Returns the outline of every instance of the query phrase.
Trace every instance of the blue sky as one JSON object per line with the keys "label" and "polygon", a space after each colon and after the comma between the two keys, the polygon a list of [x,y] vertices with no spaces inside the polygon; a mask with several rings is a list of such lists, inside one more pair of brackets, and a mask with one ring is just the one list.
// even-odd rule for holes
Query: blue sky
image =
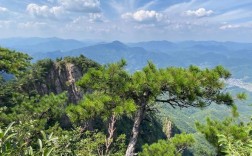
{"label": "blue sky", "polygon": [[252,0],[0,0],[0,38],[19,37],[52,37],[71,38],[84,40],[88,39],[109,41],[118,40],[129,42],[152,40],[168,40],[172,41],[191,40],[206,40],[229,41],[252,42]]}

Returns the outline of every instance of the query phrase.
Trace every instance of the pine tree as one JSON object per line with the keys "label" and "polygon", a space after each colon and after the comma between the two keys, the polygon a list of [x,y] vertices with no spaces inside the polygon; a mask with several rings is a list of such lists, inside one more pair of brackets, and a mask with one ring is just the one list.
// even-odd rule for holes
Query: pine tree
{"label": "pine tree", "polygon": [[29,57],[29,55],[22,53],[3,48],[0,47],[0,74],[2,73],[13,74],[17,76],[24,72],[30,64],[31,57]]}
{"label": "pine tree", "polygon": [[92,69],[80,80],[79,84],[85,91],[91,93],[84,98],[83,102],[76,106],[69,107],[69,116],[75,119],[88,117],[92,117],[99,114],[104,118],[108,119],[114,115],[129,114],[135,111],[134,115],[132,131],[128,146],[126,153],[127,156],[133,156],[140,129],[140,126],[147,112],[152,110],[153,107],[159,102],[168,104],[175,108],[200,107],[206,107],[213,103],[222,104],[233,105],[233,99],[229,93],[222,92],[225,86],[223,81],[220,79],[226,79],[230,77],[230,73],[220,66],[213,69],[199,69],[198,67],[192,66],[187,69],[174,67],[157,69],[153,63],[149,62],[148,65],[141,70],[131,74],[125,71],[125,61],[121,61],[121,62],[101,67],[98,69]]}
{"label": "pine tree", "polygon": [[143,156],[181,156],[184,150],[193,145],[194,141],[193,136],[189,134],[185,134],[183,133],[181,134],[177,134],[173,137],[167,140],[160,140],[156,143],[150,144],[152,145],[147,145],[147,144],[143,146],[143,151],[138,155]]}
{"label": "pine tree", "polygon": [[151,108],[159,102],[165,103],[170,105],[174,108],[179,107],[179,108],[196,107],[204,107],[208,106],[213,103],[222,104],[233,105],[233,99],[229,93],[223,93],[222,91],[225,86],[223,81],[220,79],[226,79],[230,77],[230,73],[220,66],[213,69],[206,69],[202,70],[194,66],[190,66],[188,69],[171,67],[163,69],[157,69],[154,64],[149,62],[147,66],[142,70],[137,72],[132,75],[132,83],[129,95],[133,98],[138,107],[134,119],[134,124],[132,130],[132,135],[126,152],[126,156],[132,156],[134,153],[135,147],[140,129],[140,125],[146,113],[151,110]]}
{"label": "pine tree", "polygon": [[132,98],[128,98],[127,94],[129,90],[130,82],[130,76],[124,69],[126,63],[123,59],[122,61],[117,63],[111,64],[101,67],[97,70],[98,69],[92,69],[78,82],[79,86],[83,89],[87,96],[77,105],[72,105],[68,107],[67,111],[70,118],[74,121],[87,120],[92,119],[96,117],[100,117],[108,123],[108,133],[106,141],[106,154],[108,154],[112,143],[114,139],[114,134],[116,130],[116,123],[118,118],[123,115],[131,115],[136,110],[136,106]]}

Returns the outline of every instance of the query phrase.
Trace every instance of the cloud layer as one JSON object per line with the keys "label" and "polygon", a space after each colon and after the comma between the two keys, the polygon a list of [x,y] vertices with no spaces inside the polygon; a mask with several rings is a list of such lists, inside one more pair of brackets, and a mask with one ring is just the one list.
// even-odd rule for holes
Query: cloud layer
{"label": "cloud layer", "polygon": [[60,4],[64,8],[67,10],[77,12],[81,12],[96,13],[101,11],[100,6],[100,1],[98,0],[59,0]]}
{"label": "cloud layer", "polygon": [[32,3],[33,4],[29,4],[26,9],[29,13],[30,14],[34,16],[43,17],[49,18],[54,17],[59,17],[64,11],[62,7],[54,6],[56,7],[51,7],[51,8],[45,5],[40,6],[36,4]]}
{"label": "cloud layer", "polygon": [[0,12],[7,12],[9,10],[7,8],[1,7],[0,8]]}
{"label": "cloud layer", "polygon": [[162,14],[152,10],[151,11],[147,10],[140,10],[138,11],[137,11],[133,13],[131,13],[129,12],[122,15],[122,18],[128,20],[133,20],[139,22],[152,22],[161,21],[163,16]]}
{"label": "cloud layer", "polygon": [[[35,1],[29,0],[24,1],[0,1],[0,32],[3,37],[20,36],[41,36],[42,33],[45,36],[53,36],[69,38],[86,38],[110,40],[122,40],[126,41],[141,40],[211,40],[252,41],[251,34],[252,36],[252,11],[250,7],[252,4],[251,0],[245,0],[241,1],[233,0],[225,0],[221,1],[215,0],[207,0],[203,1],[197,0],[176,0],[172,1],[154,0],[60,0],[39,0]],[[31,31],[27,31],[29,27]],[[46,30],[44,26],[47,26]]]}
{"label": "cloud layer", "polygon": [[204,8],[200,8],[196,10],[190,10],[186,11],[186,15],[191,16],[201,17],[213,15],[211,14],[215,13],[211,10],[207,10]]}

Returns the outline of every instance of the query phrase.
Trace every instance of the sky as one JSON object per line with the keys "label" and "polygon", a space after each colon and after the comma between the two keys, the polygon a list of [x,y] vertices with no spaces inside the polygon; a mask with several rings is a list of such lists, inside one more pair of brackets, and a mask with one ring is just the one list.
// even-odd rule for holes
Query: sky
{"label": "sky", "polygon": [[183,41],[181,40],[208,40],[225,41],[252,42],[252,0],[0,0],[0,38],[21,37],[50,37],[69,38],[83,40],[100,40],[107,41],[118,40],[128,42],[156,40]]}

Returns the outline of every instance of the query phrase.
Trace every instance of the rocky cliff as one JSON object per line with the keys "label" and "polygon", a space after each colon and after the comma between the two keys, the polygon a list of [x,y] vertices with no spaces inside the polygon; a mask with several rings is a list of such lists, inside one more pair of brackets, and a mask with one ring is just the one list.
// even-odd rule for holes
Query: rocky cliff
{"label": "rocky cliff", "polygon": [[73,103],[77,103],[82,97],[82,95],[80,89],[76,86],[75,82],[79,80],[85,73],[90,68],[96,67],[100,66],[96,63],[88,59],[83,56],[79,57],[73,58],[67,58],[56,61],[48,60],[50,59],[40,61],[35,65],[34,66],[32,73],[31,72],[32,77],[29,82],[24,85],[23,88],[26,91],[31,93],[31,90],[41,95],[49,94],[52,93],[59,94],[66,91],[68,96],[69,102]]}

